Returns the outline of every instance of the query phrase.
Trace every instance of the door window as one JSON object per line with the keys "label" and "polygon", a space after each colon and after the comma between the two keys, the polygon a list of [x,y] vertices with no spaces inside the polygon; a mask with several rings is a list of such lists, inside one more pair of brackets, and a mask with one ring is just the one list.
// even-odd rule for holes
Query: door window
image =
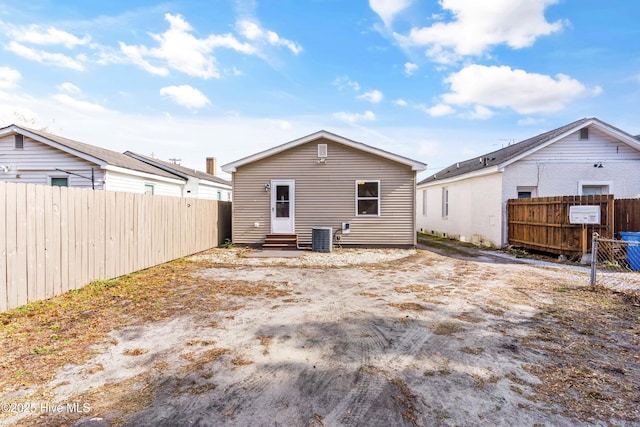
{"label": "door window", "polygon": [[286,218],[290,217],[290,189],[289,185],[276,185],[276,218]]}

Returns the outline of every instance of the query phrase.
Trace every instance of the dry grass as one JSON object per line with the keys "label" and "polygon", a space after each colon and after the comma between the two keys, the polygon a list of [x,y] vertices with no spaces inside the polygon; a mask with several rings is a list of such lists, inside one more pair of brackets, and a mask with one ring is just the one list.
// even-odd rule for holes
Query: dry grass
{"label": "dry grass", "polygon": [[264,347],[263,351],[263,355],[265,355],[269,354],[269,347],[272,341],[273,337],[274,336],[268,335],[261,335],[256,338],[260,340],[260,344]]}
{"label": "dry grass", "polygon": [[462,352],[468,354],[477,355],[481,354],[485,351],[484,348],[478,347],[476,348],[464,347],[459,350]]}
{"label": "dry grass", "polygon": [[420,304],[416,303],[389,303],[388,305],[403,311],[422,311],[427,310],[425,309],[427,308]]}
{"label": "dry grass", "polygon": [[137,356],[142,355],[148,353],[149,350],[148,349],[138,348],[134,348],[132,349],[128,349],[123,352],[124,355],[131,356]]}
{"label": "dry grass", "polygon": [[640,306],[633,297],[608,290],[581,287],[567,288],[554,299],[554,304],[538,314],[539,326],[527,342],[528,346],[545,350],[550,356],[544,365],[531,365],[523,367],[542,380],[542,384],[530,386],[536,391],[534,399],[561,405],[570,410],[571,415],[582,420],[605,419],[615,418],[636,423],[640,416],[638,409],[640,382]]}
{"label": "dry grass", "polygon": [[464,327],[458,323],[450,322],[440,322],[435,324],[433,331],[433,333],[437,335],[441,335],[450,336],[465,331]]}
{"label": "dry grass", "polygon": [[[259,297],[275,298],[290,294],[290,290],[270,285],[251,285],[246,282],[218,282],[206,280],[195,275],[201,265],[182,259],[112,280],[94,282],[79,290],[71,291],[49,300],[32,303],[0,314],[0,396],[21,390],[21,400],[50,401],[53,395],[41,386],[55,379],[57,369],[69,363],[82,363],[96,354],[95,347],[116,344],[108,335],[112,330],[187,314],[193,315],[200,311],[204,313],[225,309],[241,309],[242,305],[230,306],[225,305],[226,295],[240,295],[251,298]],[[186,370],[196,369],[229,351],[224,349],[214,349],[195,358]],[[129,349],[125,354],[133,357],[147,353],[146,348]],[[216,343],[212,341],[195,340],[186,344],[192,346],[210,346]],[[101,408],[100,397],[95,400],[90,392],[86,397],[93,408]],[[90,374],[100,371],[104,367],[92,366],[85,371]],[[2,419],[6,414],[0,414],[0,424]]]}

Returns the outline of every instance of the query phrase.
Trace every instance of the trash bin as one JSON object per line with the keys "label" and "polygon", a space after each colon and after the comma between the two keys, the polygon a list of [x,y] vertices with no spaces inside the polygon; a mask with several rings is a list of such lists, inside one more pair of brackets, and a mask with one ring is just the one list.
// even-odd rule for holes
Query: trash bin
{"label": "trash bin", "polygon": [[636,242],[638,243],[627,243],[627,261],[629,262],[630,268],[636,271],[640,271],[640,232],[620,232],[623,241]]}

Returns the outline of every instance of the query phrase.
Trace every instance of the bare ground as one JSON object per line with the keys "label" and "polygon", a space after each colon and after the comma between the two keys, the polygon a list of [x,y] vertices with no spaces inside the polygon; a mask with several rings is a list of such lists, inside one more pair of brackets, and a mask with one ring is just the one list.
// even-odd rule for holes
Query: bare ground
{"label": "bare ground", "polygon": [[[242,265],[243,251],[234,251],[241,264],[227,262],[230,252],[214,251],[196,261],[174,263],[44,304],[0,315],[2,334],[0,400],[3,405],[0,422],[9,425],[161,425],[421,426],[524,425],[535,426],[640,425],[640,304],[634,295],[588,288],[586,274],[513,263],[488,256],[475,256],[471,250],[443,251],[439,254],[427,250],[395,261],[335,268],[287,265]],[[13,414],[5,404],[28,405],[27,414]],[[60,412],[50,408],[72,402],[79,405]]]}

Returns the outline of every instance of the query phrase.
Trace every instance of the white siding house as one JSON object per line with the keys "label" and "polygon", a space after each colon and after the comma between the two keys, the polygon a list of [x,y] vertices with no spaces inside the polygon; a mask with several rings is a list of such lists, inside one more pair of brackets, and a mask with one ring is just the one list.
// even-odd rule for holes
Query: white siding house
{"label": "white siding house", "polygon": [[232,186],[231,182],[216,176],[216,163],[215,158],[209,157],[206,160],[206,172],[200,171],[139,154],[127,150],[124,154],[175,175],[185,180],[185,183],[182,189],[182,196],[213,200],[228,201],[232,201]]}
{"label": "white siding house", "polygon": [[175,196],[180,197],[185,180],[180,177],[142,162],[120,153],[43,132],[12,125],[0,129],[0,180],[11,182],[91,188],[105,190]]}
{"label": "white siding house", "polygon": [[640,141],[631,135],[595,118],[586,118],[475,158],[456,163],[419,182],[417,186],[417,229],[426,233],[444,236],[478,244],[504,246],[508,243],[506,209],[507,201],[512,198],[599,194],[612,194],[619,198],[629,198],[640,197]]}

